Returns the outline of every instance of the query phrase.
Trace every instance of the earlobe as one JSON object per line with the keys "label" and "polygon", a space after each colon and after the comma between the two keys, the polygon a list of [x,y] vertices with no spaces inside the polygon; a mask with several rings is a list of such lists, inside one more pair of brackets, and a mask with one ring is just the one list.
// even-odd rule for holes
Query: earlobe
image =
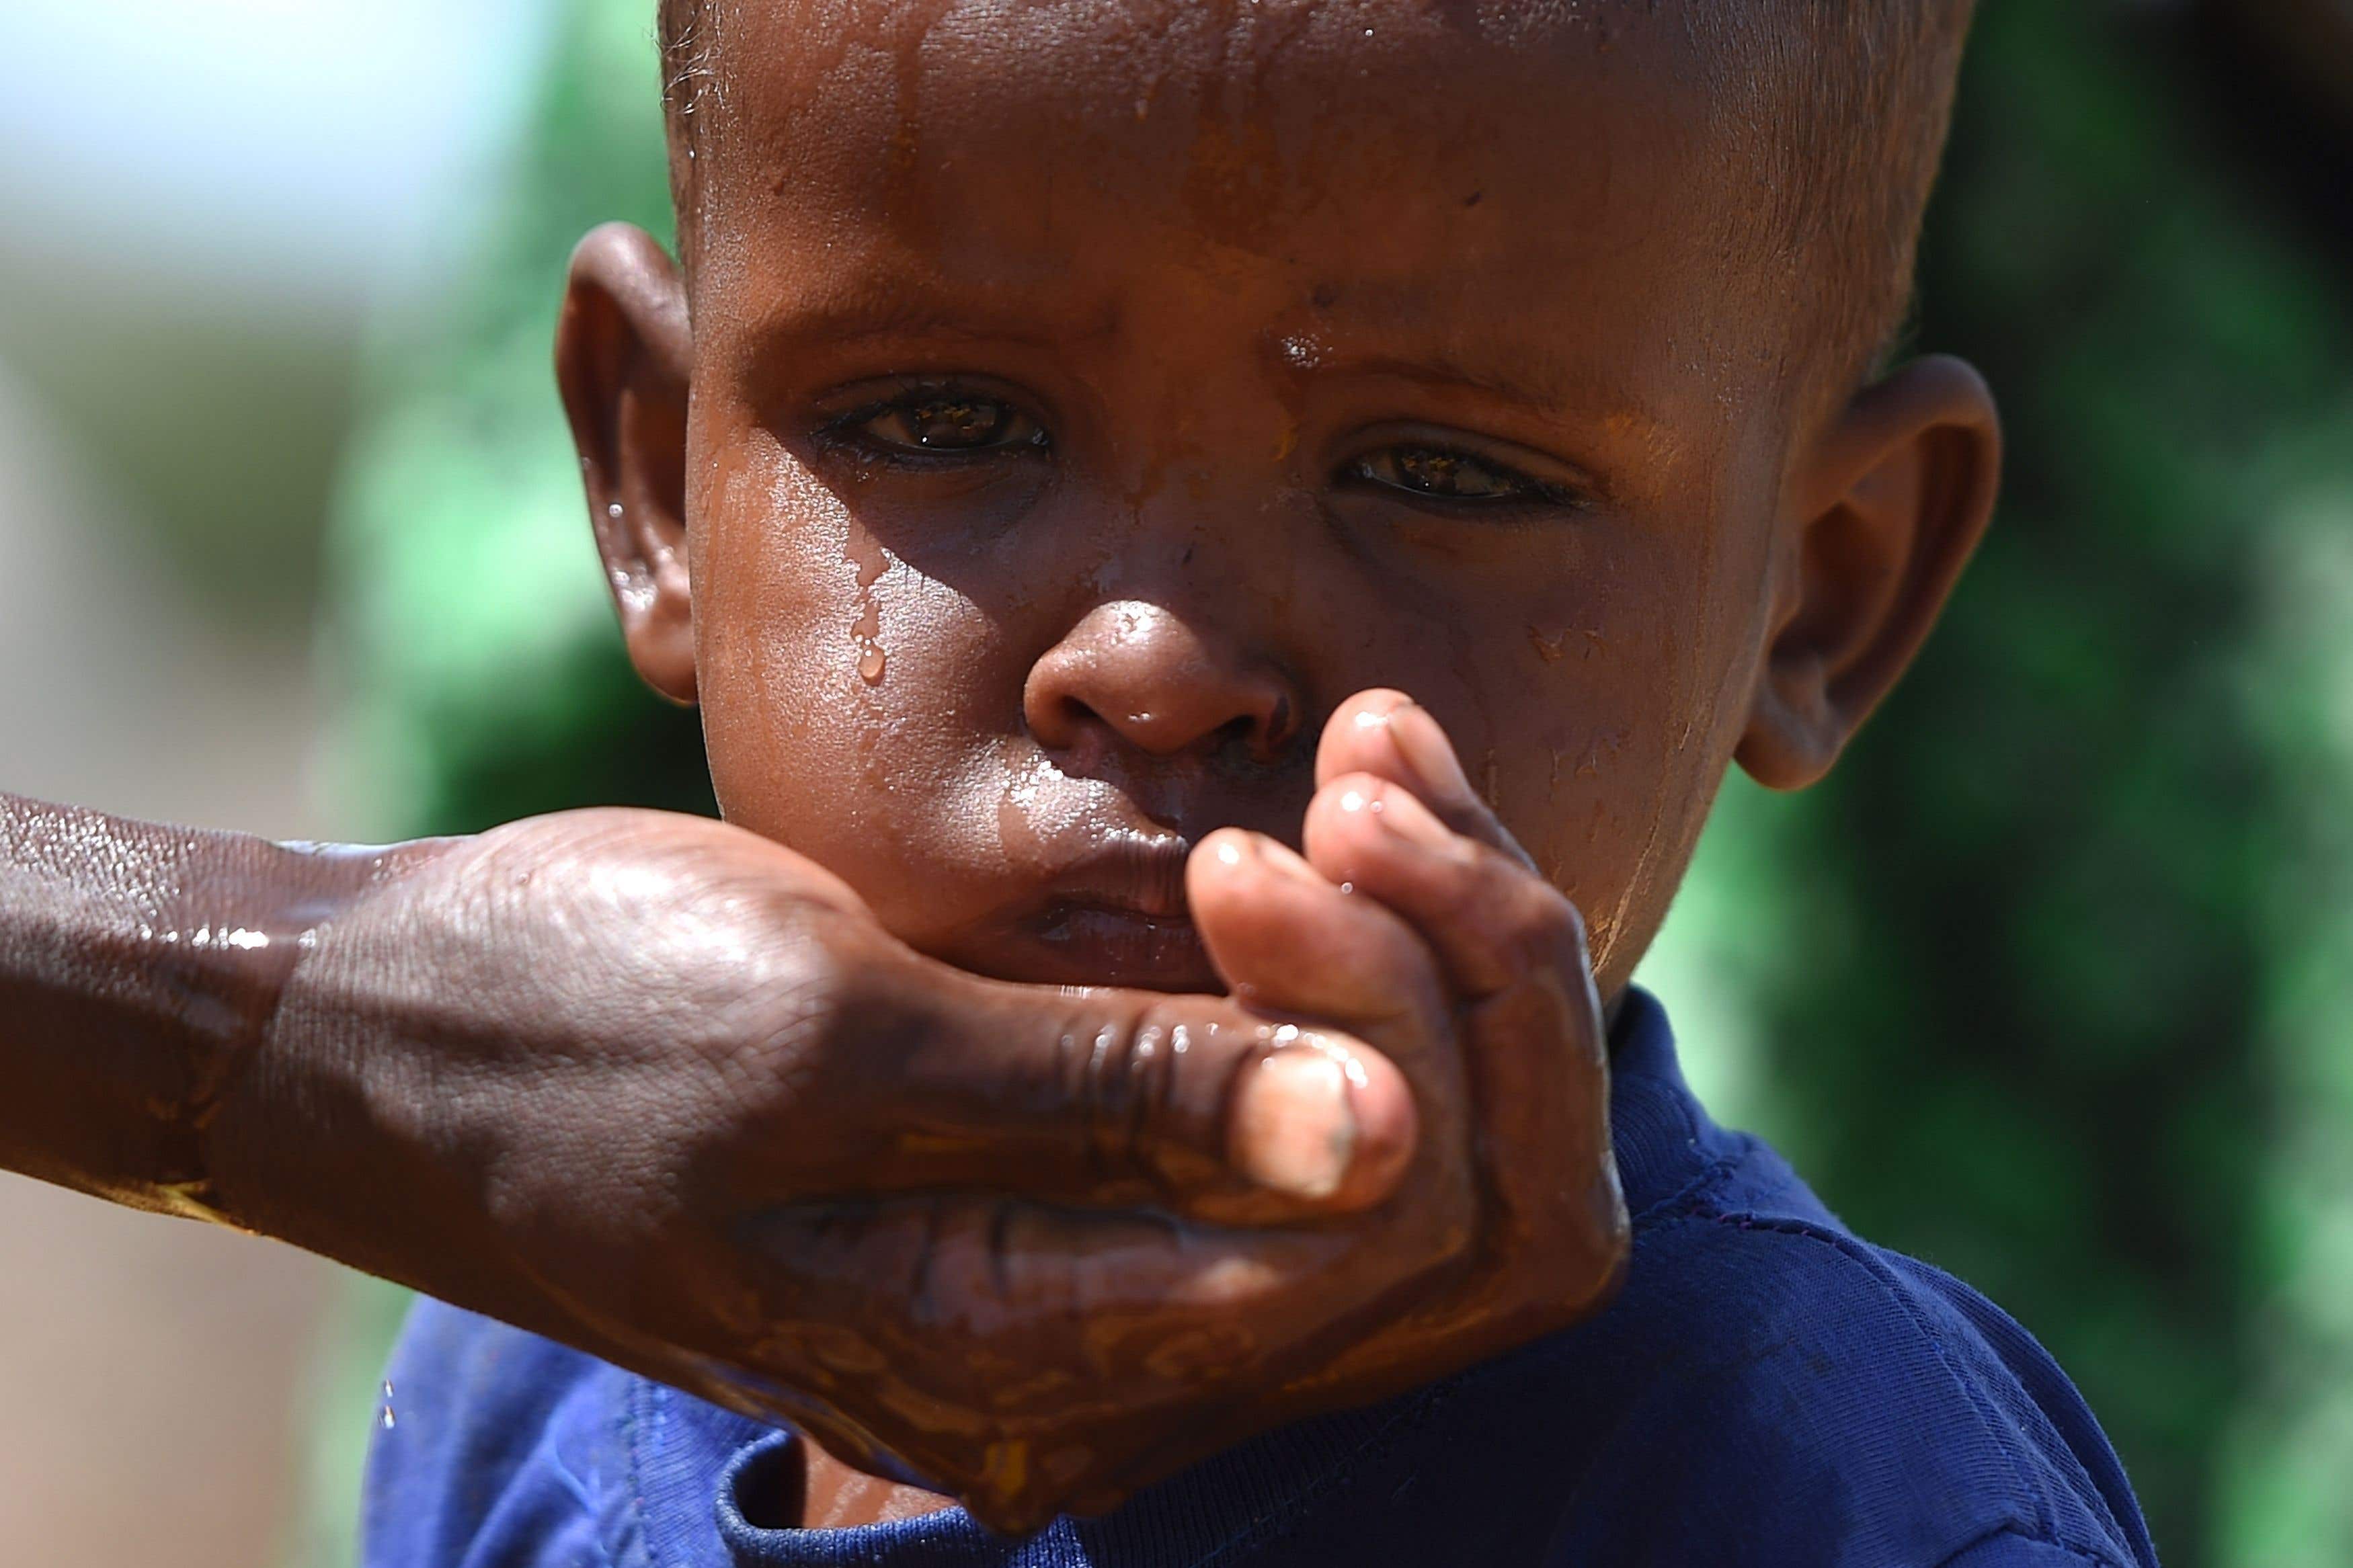
{"label": "earlobe", "polygon": [[573,257],[555,344],[557,378],[582,468],[590,519],[632,661],[642,678],[660,694],[682,704],[696,700],[691,589],[686,542],[684,484],[687,412],[692,351],[683,282],[669,256],[649,234],[616,223],[590,232]]}
{"label": "earlobe", "polygon": [[1820,779],[1912,661],[1989,521],[1999,482],[2001,436],[1991,395],[1977,371],[1957,359],[1938,355],[1912,363],[1857,395],[1807,455],[1795,489],[1797,526],[1780,545],[1779,591],[1751,710],[1736,759],[1759,782],[1778,790],[1805,787]]}

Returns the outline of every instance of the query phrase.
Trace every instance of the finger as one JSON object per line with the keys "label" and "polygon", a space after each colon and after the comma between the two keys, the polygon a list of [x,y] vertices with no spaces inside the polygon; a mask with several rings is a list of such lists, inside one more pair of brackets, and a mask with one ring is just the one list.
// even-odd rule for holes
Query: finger
{"label": "finger", "polygon": [[[1188,867],[1187,900],[1207,948],[1238,997],[1261,1013],[1339,1028],[1378,1049],[1403,1072],[1413,1088],[1421,1144],[1432,1153],[1458,1148],[1468,1109],[1460,1062],[1451,1045],[1451,1019],[1433,953],[1404,921],[1381,904],[1324,879],[1294,851],[1261,835],[1227,828],[1201,843]],[[1316,1131],[1289,1115],[1272,1094],[1240,1100],[1229,1142],[1238,1165],[1253,1170],[1279,1169],[1303,1157],[1302,1141]],[[1260,1071],[1333,1072],[1338,1065],[1300,1051],[1267,1058]]]}
{"label": "finger", "polygon": [[1389,780],[1414,793],[1448,827],[1529,866],[1534,864],[1471,783],[1447,735],[1431,714],[1401,691],[1377,688],[1359,694],[1341,705],[1324,729],[1319,746],[1316,773],[1319,788],[1346,774],[1363,773]]}
{"label": "finger", "polygon": [[1187,865],[1187,901],[1205,944],[1238,998],[1264,1012],[1306,1016],[1339,1027],[1394,1055],[1423,1050],[1444,1028],[1445,1004],[1432,955],[1424,942],[1394,912],[1321,875],[1304,858],[1271,837],[1226,828],[1203,840]]}
{"label": "finger", "polygon": [[[1417,1142],[1417,1112],[1409,1082],[1381,1052],[1345,1031],[1266,1018],[1233,999],[1117,990],[1029,986],[989,981],[909,954],[863,980],[828,1009],[829,1035],[807,1053],[822,1074],[822,1101],[835,1108],[828,1153],[850,1193],[975,1185],[1086,1205],[1155,1205],[1229,1220],[1238,1198],[1261,1200],[1248,1217],[1271,1221],[1350,1211],[1381,1201],[1393,1189]],[[1263,1130],[1286,1129],[1279,1148]]]}
{"label": "finger", "polygon": [[1318,791],[1305,816],[1304,840],[1308,860],[1324,878],[1347,883],[1398,913],[1438,952],[1455,988],[1472,1000],[1499,992],[1539,970],[1556,970],[1573,976],[1586,965],[1582,924],[1572,904],[1521,859],[1489,843],[1454,830],[1407,786],[1371,773],[1340,774]]}
{"label": "finger", "polygon": [[1557,1293],[1602,1289],[1622,1247],[1623,1215],[1609,1155],[1605,1039],[1581,921],[1567,900],[1526,867],[1494,847],[1452,831],[1409,791],[1389,781],[1361,773],[1339,776],[1320,790],[1304,821],[1308,858],[1324,876],[1344,879],[1399,914],[1438,952],[1454,986],[1469,1002],[1462,1023],[1488,1180],[1499,1201],[1504,1242],[1546,1248]]}

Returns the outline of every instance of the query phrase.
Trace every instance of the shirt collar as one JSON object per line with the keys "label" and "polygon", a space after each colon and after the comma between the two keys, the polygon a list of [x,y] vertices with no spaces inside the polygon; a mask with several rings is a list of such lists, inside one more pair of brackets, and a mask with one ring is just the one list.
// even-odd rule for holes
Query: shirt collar
{"label": "shirt collar", "polygon": [[1611,1035],[1611,1136],[1622,1189],[1630,1212],[1637,1215],[1674,1195],[1732,1151],[1732,1138],[1708,1117],[1682,1074],[1673,1033],[1662,1005],[1647,990],[1628,988]]}

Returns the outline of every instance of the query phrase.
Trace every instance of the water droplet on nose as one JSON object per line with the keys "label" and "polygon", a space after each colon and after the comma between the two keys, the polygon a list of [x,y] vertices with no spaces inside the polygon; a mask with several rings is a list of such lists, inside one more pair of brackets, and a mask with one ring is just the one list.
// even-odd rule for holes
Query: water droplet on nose
{"label": "water droplet on nose", "polygon": [[887,652],[878,645],[868,644],[860,657],[858,665],[859,673],[868,685],[877,685],[883,679],[887,666]]}

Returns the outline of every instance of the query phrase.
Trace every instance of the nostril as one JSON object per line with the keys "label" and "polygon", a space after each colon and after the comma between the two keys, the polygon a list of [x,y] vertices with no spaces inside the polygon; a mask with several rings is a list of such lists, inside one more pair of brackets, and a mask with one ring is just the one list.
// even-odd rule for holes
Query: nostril
{"label": "nostril", "polygon": [[1299,730],[1294,706],[1285,693],[1273,693],[1259,710],[1240,713],[1218,728],[1213,738],[1219,746],[1246,751],[1261,760],[1272,760],[1286,749]]}
{"label": "nostril", "polygon": [[1278,691],[1274,696],[1265,719],[1263,746],[1271,753],[1280,752],[1291,742],[1300,727],[1296,710],[1287,693]]}
{"label": "nostril", "polygon": [[1265,741],[1259,720],[1244,714],[1219,726],[1212,733],[1213,749],[1219,750],[1232,749],[1256,752],[1265,750]]}
{"label": "nostril", "polygon": [[1260,716],[1245,715],[1235,719],[1219,727],[1213,736],[1219,749],[1245,753],[1261,762],[1271,762],[1280,756],[1285,749],[1288,739],[1287,730]]}

